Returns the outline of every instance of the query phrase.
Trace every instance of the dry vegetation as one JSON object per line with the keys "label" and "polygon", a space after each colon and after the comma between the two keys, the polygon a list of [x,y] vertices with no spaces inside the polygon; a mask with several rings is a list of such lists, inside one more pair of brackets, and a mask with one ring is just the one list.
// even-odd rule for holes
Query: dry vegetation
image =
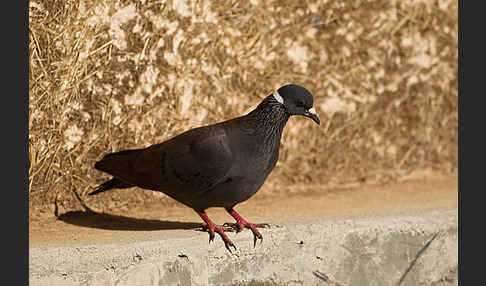
{"label": "dry vegetation", "polygon": [[162,141],[190,128],[220,121],[244,114],[280,85],[293,82],[307,87],[315,96],[315,105],[323,123],[320,128],[301,118],[291,119],[284,133],[279,163],[259,195],[271,196],[274,192],[295,192],[291,186],[305,183],[335,187],[360,182],[384,182],[402,177],[416,170],[433,169],[449,172],[456,170],[458,159],[458,48],[457,1],[438,0],[270,1],[154,1],[86,0],[74,1],[32,0],[29,7],[30,92],[29,115],[29,188],[31,213],[53,213],[57,206],[64,210],[80,208],[78,199],[105,210],[142,206],[150,202],[173,204],[173,200],[148,191],[115,191],[87,199],[85,194],[108,177],[91,167],[106,152],[145,146]]}

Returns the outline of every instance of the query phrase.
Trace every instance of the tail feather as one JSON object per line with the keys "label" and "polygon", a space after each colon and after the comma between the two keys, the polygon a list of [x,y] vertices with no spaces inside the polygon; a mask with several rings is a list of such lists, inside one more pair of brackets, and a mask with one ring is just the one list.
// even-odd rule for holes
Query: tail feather
{"label": "tail feather", "polygon": [[94,167],[99,170],[110,173],[117,170],[119,171],[130,167],[134,158],[140,153],[140,149],[132,149],[130,150],[126,150],[113,153],[106,154],[101,160],[95,163]]}
{"label": "tail feather", "polygon": [[94,167],[98,170],[108,173],[114,176],[113,178],[105,182],[97,187],[93,192],[89,193],[89,195],[93,195],[109,190],[117,188],[119,189],[133,187],[134,185],[125,181],[119,178],[129,176],[132,171],[134,161],[141,150],[139,149],[131,149],[107,154],[99,161],[95,163]]}
{"label": "tail feather", "polygon": [[127,183],[117,178],[113,178],[109,180],[100,185],[92,192],[88,194],[89,196],[98,194],[99,193],[116,188],[120,189],[123,188],[127,188],[132,187],[135,185],[128,183]]}

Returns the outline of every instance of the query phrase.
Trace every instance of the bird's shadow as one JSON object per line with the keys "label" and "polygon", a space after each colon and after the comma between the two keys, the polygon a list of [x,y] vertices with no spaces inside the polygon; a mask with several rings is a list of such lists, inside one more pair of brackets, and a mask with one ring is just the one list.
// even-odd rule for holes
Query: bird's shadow
{"label": "bird's shadow", "polygon": [[201,227],[202,223],[170,221],[162,220],[142,219],[104,213],[77,211],[69,211],[69,212],[62,214],[57,219],[73,225],[109,230],[141,231],[171,230],[184,229],[196,229]]}

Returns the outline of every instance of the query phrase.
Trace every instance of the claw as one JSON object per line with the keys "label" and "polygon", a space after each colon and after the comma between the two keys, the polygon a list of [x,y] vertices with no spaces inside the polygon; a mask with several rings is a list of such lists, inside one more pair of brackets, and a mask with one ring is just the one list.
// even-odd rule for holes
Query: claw
{"label": "claw", "polygon": [[211,243],[214,239],[215,235],[214,232],[214,228],[212,228],[208,225],[206,224],[201,227],[200,231],[208,232],[209,234],[209,239],[208,243]]}
{"label": "claw", "polygon": [[255,229],[251,229],[254,235],[254,249],[256,246],[257,240],[260,240],[261,245],[263,241],[263,236],[259,233],[255,225]]}
{"label": "claw", "polygon": [[235,245],[231,242],[232,243],[229,243],[225,241],[225,246],[227,250],[231,253],[234,253],[232,252],[230,247],[233,247],[235,252],[237,251],[237,249]]}

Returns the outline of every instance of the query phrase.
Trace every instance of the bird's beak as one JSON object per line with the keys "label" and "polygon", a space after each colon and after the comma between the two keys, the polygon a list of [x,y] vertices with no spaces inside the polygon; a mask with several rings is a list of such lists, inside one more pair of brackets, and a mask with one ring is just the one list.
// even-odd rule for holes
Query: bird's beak
{"label": "bird's beak", "polygon": [[314,107],[313,107],[309,109],[305,112],[304,116],[311,118],[311,119],[319,125],[320,125],[320,121],[319,117],[318,117]]}

